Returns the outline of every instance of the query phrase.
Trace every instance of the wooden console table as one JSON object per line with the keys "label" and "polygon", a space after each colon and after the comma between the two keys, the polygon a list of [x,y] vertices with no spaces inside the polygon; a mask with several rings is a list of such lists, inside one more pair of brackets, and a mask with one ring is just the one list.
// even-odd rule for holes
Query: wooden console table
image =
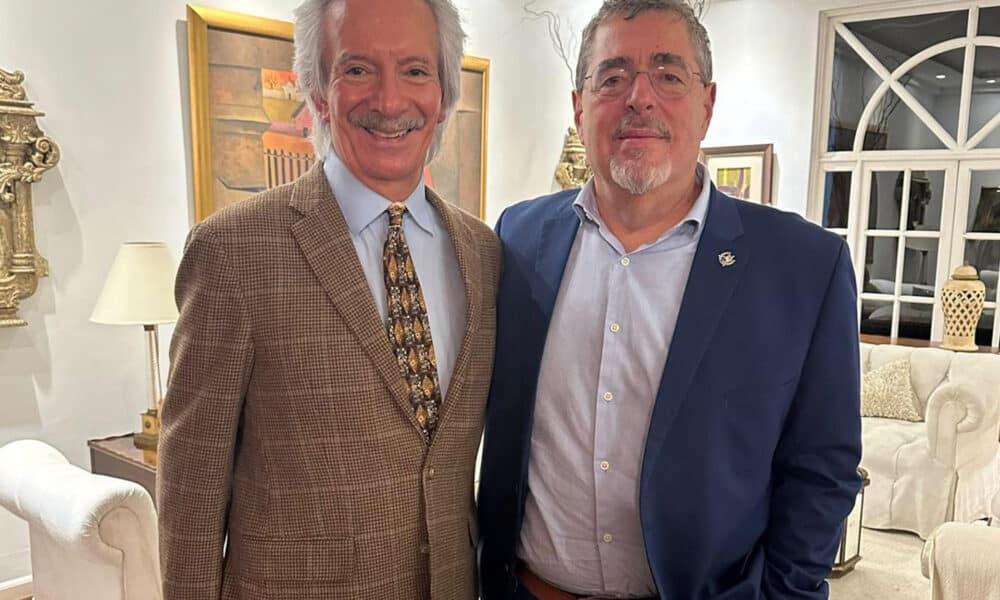
{"label": "wooden console table", "polygon": [[88,441],[91,459],[91,471],[96,474],[121,478],[140,484],[149,492],[155,504],[156,498],[155,492],[156,482],[156,453],[144,451],[135,447],[133,443],[133,433],[120,436],[116,436]]}

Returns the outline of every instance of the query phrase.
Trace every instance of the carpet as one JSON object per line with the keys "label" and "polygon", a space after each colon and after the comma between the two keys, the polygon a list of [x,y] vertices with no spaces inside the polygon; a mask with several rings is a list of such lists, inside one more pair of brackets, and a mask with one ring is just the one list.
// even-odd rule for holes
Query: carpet
{"label": "carpet", "polygon": [[861,540],[861,558],[854,571],[838,579],[830,579],[830,600],[930,600],[930,582],[922,576],[920,561],[923,540],[914,534],[864,529]]}

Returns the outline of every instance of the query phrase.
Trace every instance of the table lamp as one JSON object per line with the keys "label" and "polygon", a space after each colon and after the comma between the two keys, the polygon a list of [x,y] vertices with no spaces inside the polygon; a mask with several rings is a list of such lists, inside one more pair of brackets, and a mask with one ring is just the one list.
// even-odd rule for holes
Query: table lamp
{"label": "table lamp", "polygon": [[157,325],[176,322],[178,314],[173,292],[177,268],[175,260],[164,242],[124,242],[119,250],[90,319],[94,323],[118,325],[142,325],[146,333],[151,388],[148,408],[141,416],[142,430],[134,436],[135,447],[153,453],[157,447],[159,428],[159,409],[162,399],[158,351],[159,347]]}

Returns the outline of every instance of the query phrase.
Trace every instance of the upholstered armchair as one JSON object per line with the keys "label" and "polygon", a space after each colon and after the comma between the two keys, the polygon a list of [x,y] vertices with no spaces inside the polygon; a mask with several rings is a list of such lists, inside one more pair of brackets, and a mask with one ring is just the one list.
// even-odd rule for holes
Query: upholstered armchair
{"label": "upholstered armchair", "polygon": [[1000,600],[1000,492],[993,500],[993,527],[986,527],[981,524],[947,523],[936,529],[928,538],[923,548],[921,562],[923,575],[931,580],[931,600]]}
{"label": "upholstered armchair", "polygon": [[38,600],[159,600],[161,596],[155,508],[148,493],[136,483],[92,474],[71,464],[55,449],[39,441],[22,439],[0,447],[0,505],[27,522],[29,529],[34,597]]}
{"label": "upholstered armchair", "polygon": [[969,522],[988,517],[991,499],[1000,485],[1000,356],[974,353],[957,353],[939,349],[867,344],[861,345],[862,375],[904,359],[909,363],[909,382],[917,402],[917,411],[923,420],[916,422],[870,417],[862,417],[863,445],[862,465],[870,473],[871,485],[866,491],[864,527],[905,530],[925,538],[944,522],[953,521]]}

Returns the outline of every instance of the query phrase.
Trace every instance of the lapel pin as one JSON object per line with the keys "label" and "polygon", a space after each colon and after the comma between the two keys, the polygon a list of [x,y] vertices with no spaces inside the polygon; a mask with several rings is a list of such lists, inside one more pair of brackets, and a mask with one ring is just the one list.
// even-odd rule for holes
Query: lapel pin
{"label": "lapel pin", "polygon": [[730,251],[726,251],[718,255],[719,263],[724,267],[730,267],[736,263],[736,258],[734,254]]}

